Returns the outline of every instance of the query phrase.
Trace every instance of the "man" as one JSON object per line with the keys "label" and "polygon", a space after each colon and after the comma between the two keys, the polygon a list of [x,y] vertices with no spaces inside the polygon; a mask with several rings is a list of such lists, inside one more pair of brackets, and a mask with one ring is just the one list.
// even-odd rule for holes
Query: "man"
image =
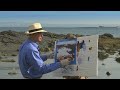
{"label": "man", "polygon": [[53,71],[59,68],[64,67],[64,66],[69,64],[71,59],[70,57],[64,60],[62,60],[59,62],[48,64],[44,64],[44,60],[45,62],[49,56],[50,55],[43,55],[45,56],[40,55],[39,48],[37,43],[42,41],[43,37],[43,33],[46,33],[47,31],[42,29],[42,27],[40,23],[35,23],[31,25],[30,25],[27,32],[25,33],[28,35],[28,39],[20,46],[19,51],[19,64],[20,70],[24,78],[28,78],[32,79],[37,78],[41,78],[43,74],[45,74]]}

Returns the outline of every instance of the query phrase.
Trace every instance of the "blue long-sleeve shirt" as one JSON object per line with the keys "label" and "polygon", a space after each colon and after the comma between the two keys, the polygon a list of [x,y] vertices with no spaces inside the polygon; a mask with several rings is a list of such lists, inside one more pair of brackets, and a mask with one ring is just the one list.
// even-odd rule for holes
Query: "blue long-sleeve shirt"
{"label": "blue long-sleeve shirt", "polygon": [[49,64],[43,64],[45,63],[43,62],[47,60],[47,56],[46,55],[42,56],[40,54],[39,50],[38,45],[37,43],[32,41],[32,40],[29,39],[27,40],[20,46],[19,51],[19,59],[18,57],[19,61],[19,64],[20,70],[23,76],[23,77],[32,78],[39,78],[43,76],[41,75],[48,73],[57,69],[61,67],[61,66],[60,62],[53,63]]}

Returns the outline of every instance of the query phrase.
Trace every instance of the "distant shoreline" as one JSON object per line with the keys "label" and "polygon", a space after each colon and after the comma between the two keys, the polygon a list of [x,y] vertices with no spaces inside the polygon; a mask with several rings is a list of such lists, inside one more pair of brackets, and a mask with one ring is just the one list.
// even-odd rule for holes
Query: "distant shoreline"
{"label": "distant shoreline", "polygon": [[[64,34],[65,35],[69,33],[77,34],[86,35],[95,35],[96,34],[101,35],[105,33],[109,33],[113,35],[115,37],[120,37],[120,28],[116,27],[43,27],[43,29],[47,30],[49,32],[57,34]],[[0,32],[5,31],[12,30],[10,31],[24,32],[29,28],[25,27],[0,27]]]}

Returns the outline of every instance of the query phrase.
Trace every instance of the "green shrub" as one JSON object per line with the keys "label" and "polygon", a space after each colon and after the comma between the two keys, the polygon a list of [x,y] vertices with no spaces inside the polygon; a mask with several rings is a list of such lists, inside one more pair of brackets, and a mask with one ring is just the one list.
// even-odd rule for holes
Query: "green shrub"
{"label": "green shrub", "polygon": [[109,57],[110,56],[106,53],[102,52],[98,52],[98,56],[99,60],[103,60]]}

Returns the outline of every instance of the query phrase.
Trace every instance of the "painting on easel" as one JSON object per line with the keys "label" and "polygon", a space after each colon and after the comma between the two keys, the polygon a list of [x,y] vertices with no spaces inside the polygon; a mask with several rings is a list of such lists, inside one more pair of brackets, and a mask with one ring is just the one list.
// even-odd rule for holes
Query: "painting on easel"
{"label": "painting on easel", "polygon": [[63,56],[63,60],[67,57],[65,56],[71,55],[73,56],[73,60],[70,63],[70,64],[63,68],[59,68],[58,70],[54,71],[55,73],[55,75],[60,76],[89,76],[87,77],[92,76],[97,76],[98,74],[98,35],[93,35],[89,36],[78,37],[75,39],[71,39],[73,40],[67,39],[59,40],[55,42],[55,62],[59,62],[59,57]]}

